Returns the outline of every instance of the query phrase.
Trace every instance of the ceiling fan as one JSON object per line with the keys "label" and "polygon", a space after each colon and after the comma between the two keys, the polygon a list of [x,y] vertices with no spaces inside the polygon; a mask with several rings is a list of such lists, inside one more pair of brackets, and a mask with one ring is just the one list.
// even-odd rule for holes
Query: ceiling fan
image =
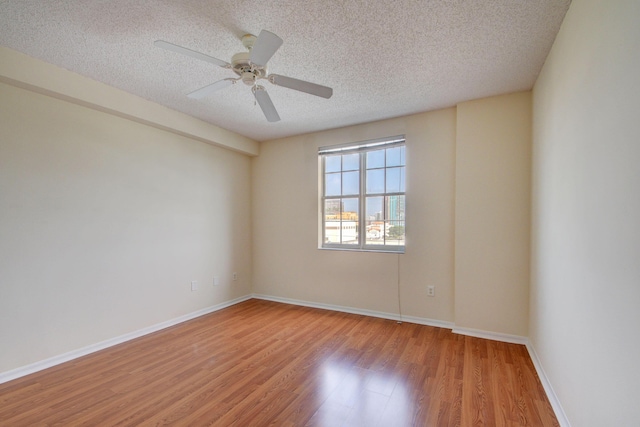
{"label": "ceiling fan", "polygon": [[221,67],[230,69],[239,76],[235,78],[226,78],[187,94],[188,98],[200,99],[240,81],[250,86],[257,102],[269,122],[278,122],[280,118],[270,97],[263,86],[257,83],[261,80],[268,80],[270,83],[328,99],[332,96],[332,88],[301,80],[276,74],[268,73],[266,64],[283,43],[283,39],[268,31],[262,30],[258,37],[248,34],[242,37],[242,42],[248,51],[234,54],[230,63],[159,39],[153,43],[158,47],[208,62]]}

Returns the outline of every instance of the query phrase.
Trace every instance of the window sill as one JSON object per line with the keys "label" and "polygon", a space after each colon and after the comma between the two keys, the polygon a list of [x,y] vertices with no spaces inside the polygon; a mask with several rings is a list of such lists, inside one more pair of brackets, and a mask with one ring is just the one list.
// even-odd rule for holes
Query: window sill
{"label": "window sill", "polygon": [[405,254],[405,248],[400,249],[396,250],[382,249],[366,249],[356,248],[350,249],[352,248],[336,247],[318,247],[319,250],[337,251],[352,252],[365,252],[382,253],[401,254]]}

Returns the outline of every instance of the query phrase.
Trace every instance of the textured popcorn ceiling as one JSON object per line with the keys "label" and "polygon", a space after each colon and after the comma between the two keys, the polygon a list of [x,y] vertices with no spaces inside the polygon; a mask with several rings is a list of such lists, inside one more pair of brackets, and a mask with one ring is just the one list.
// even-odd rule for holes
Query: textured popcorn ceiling
{"label": "textured popcorn ceiling", "polygon": [[[376,1],[352,0],[334,1],[308,0],[256,1],[252,0],[220,1],[188,0],[1,0],[0,5],[0,44],[254,139],[263,140],[378,120],[447,107],[462,101],[532,88],[571,0],[416,0]],[[269,123],[255,102],[249,87],[239,83],[201,100],[187,99],[187,93],[224,78],[236,76],[232,71],[155,47],[152,43],[159,38],[229,62],[233,54],[245,50],[239,38],[246,33],[258,34],[263,28],[280,36],[285,42],[268,63],[270,72],[297,78],[332,87],[335,95],[329,100],[264,83],[282,119],[276,123]]]}

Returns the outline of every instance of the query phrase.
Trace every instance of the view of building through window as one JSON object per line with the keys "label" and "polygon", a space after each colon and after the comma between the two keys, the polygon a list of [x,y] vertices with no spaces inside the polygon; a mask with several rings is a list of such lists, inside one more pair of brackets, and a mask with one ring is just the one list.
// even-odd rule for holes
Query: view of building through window
{"label": "view of building through window", "polygon": [[356,249],[403,251],[405,242],[405,151],[404,138],[395,137],[388,140],[372,141],[334,149],[328,148],[320,151],[322,162],[323,190],[322,194],[323,204],[323,247],[347,248]]}

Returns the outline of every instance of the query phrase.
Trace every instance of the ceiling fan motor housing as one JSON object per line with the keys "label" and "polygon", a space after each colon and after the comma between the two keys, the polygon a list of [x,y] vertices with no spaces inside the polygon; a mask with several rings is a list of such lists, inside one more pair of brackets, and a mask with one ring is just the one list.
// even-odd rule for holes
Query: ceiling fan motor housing
{"label": "ceiling fan motor housing", "polygon": [[235,73],[240,76],[242,81],[246,84],[252,86],[258,78],[266,78],[267,72],[266,67],[257,66],[250,62],[250,52],[241,52],[236,54],[232,58],[232,68]]}
{"label": "ceiling fan motor housing", "polygon": [[242,73],[241,78],[242,81],[246,84],[250,86],[254,85],[256,79],[256,75],[253,73],[249,71]]}

